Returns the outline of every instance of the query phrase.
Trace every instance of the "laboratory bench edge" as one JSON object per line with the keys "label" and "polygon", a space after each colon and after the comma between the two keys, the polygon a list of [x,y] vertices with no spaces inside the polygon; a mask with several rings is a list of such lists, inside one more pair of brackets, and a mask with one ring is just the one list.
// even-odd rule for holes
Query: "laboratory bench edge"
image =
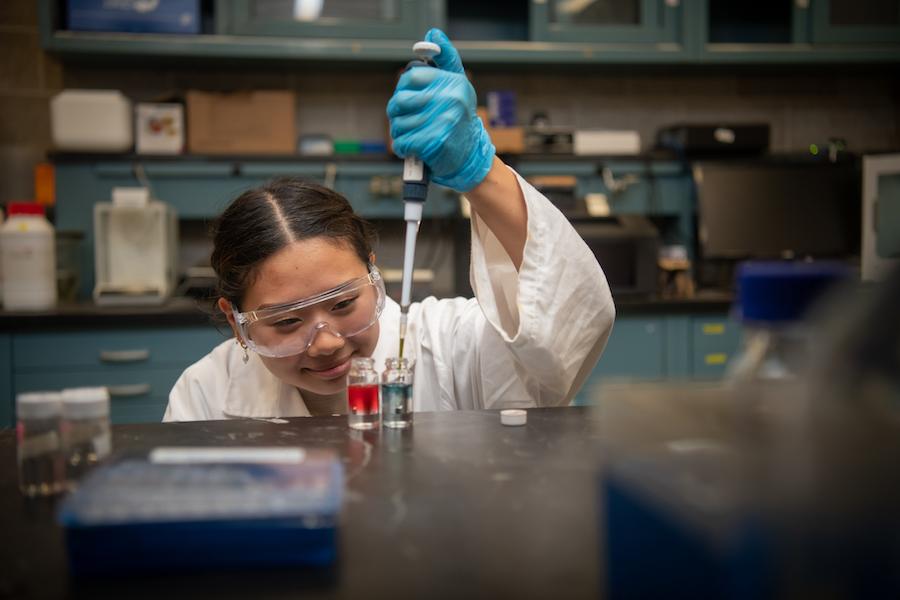
{"label": "laboratory bench edge", "polygon": [[[111,393],[111,418],[114,423],[158,422],[162,418],[171,388],[184,369],[233,334],[225,322],[216,320],[211,305],[185,298],[174,298],[160,306],[134,307],[103,307],[90,303],[62,305],[52,310],[36,312],[0,311],[0,399],[0,427],[11,427],[15,420],[15,395],[24,392],[86,386],[107,386]],[[617,297],[616,321],[605,353],[572,403],[576,405],[591,404],[600,383],[611,378],[645,380],[717,379],[740,342],[739,325],[728,315],[733,297],[723,291],[682,300]]]}

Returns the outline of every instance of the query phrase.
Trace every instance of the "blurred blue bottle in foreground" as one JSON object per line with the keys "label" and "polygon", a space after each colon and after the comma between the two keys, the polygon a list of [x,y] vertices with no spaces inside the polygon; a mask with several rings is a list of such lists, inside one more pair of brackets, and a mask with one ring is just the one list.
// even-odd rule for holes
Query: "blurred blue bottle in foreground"
{"label": "blurred blue bottle in foreground", "polygon": [[732,388],[740,411],[794,411],[805,396],[804,378],[813,349],[822,340],[817,340],[818,330],[808,317],[810,311],[840,283],[850,279],[851,271],[845,264],[836,262],[751,262],[740,264],[737,273],[737,306],[743,330],[742,346],[726,375],[726,381]]}
{"label": "blurred blue bottle in foreground", "polygon": [[844,281],[849,273],[841,266],[816,264],[745,264],[739,271],[738,293],[745,336],[742,350],[724,385],[635,387],[604,403],[604,437],[609,445],[600,482],[607,592],[610,598],[823,598],[900,597],[900,390],[900,269],[879,285],[865,286]]}

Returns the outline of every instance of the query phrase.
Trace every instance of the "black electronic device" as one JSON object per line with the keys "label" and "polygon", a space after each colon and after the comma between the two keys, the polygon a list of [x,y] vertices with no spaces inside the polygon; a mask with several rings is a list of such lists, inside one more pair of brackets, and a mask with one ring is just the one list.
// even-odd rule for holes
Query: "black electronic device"
{"label": "black electronic device", "polygon": [[670,150],[681,156],[692,157],[707,157],[741,155],[763,155],[769,150],[770,130],[769,124],[680,124],[660,129],[657,134],[657,146]]}
{"label": "black electronic device", "polygon": [[860,176],[855,162],[826,163],[754,161],[705,161],[694,164],[693,172],[697,195],[698,241],[701,257],[706,259],[785,258],[843,258],[859,254],[860,246]]}
{"label": "black electronic device", "polygon": [[589,222],[577,221],[572,224],[596,257],[604,272],[614,297],[623,295],[648,297],[656,294],[658,287],[658,271],[657,266],[660,243],[660,235],[654,224],[642,216],[630,215],[594,220]]}

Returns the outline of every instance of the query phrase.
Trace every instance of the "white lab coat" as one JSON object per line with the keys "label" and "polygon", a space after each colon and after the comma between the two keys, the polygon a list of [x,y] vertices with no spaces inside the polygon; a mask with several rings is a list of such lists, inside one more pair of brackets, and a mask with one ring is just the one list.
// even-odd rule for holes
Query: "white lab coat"
{"label": "white lab coat", "polygon": [[[614,321],[615,309],[606,278],[591,251],[563,215],[539,192],[519,176],[528,211],[528,230],[522,265],[518,272],[500,243],[480,218],[473,214],[470,280],[477,299],[438,299],[431,297],[410,306],[405,355],[415,359],[413,406],[415,411],[548,406],[567,405],[589,374],[604,349]],[[172,389],[164,421],[214,420],[228,418],[310,416],[299,390],[275,378],[253,352],[245,365],[242,350],[232,339],[217,346],[208,355],[186,369]],[[389,298],[380,320],[380,337],[373,355],[379,371],[386,358],[397,355],[400,306]]]}

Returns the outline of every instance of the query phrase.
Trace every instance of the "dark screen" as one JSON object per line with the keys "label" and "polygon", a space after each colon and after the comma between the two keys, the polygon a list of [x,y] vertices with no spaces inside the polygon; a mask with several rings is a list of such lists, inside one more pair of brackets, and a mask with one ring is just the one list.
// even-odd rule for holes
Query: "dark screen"
{"label": "dark screen", "polygon": [[694,175],[698,197],[699,243],[704,258],[836,257],[857,254],[859,249],[860,205],[860,182],[854,165],[816,164],[763,164],[702,163],[695,166]]}

